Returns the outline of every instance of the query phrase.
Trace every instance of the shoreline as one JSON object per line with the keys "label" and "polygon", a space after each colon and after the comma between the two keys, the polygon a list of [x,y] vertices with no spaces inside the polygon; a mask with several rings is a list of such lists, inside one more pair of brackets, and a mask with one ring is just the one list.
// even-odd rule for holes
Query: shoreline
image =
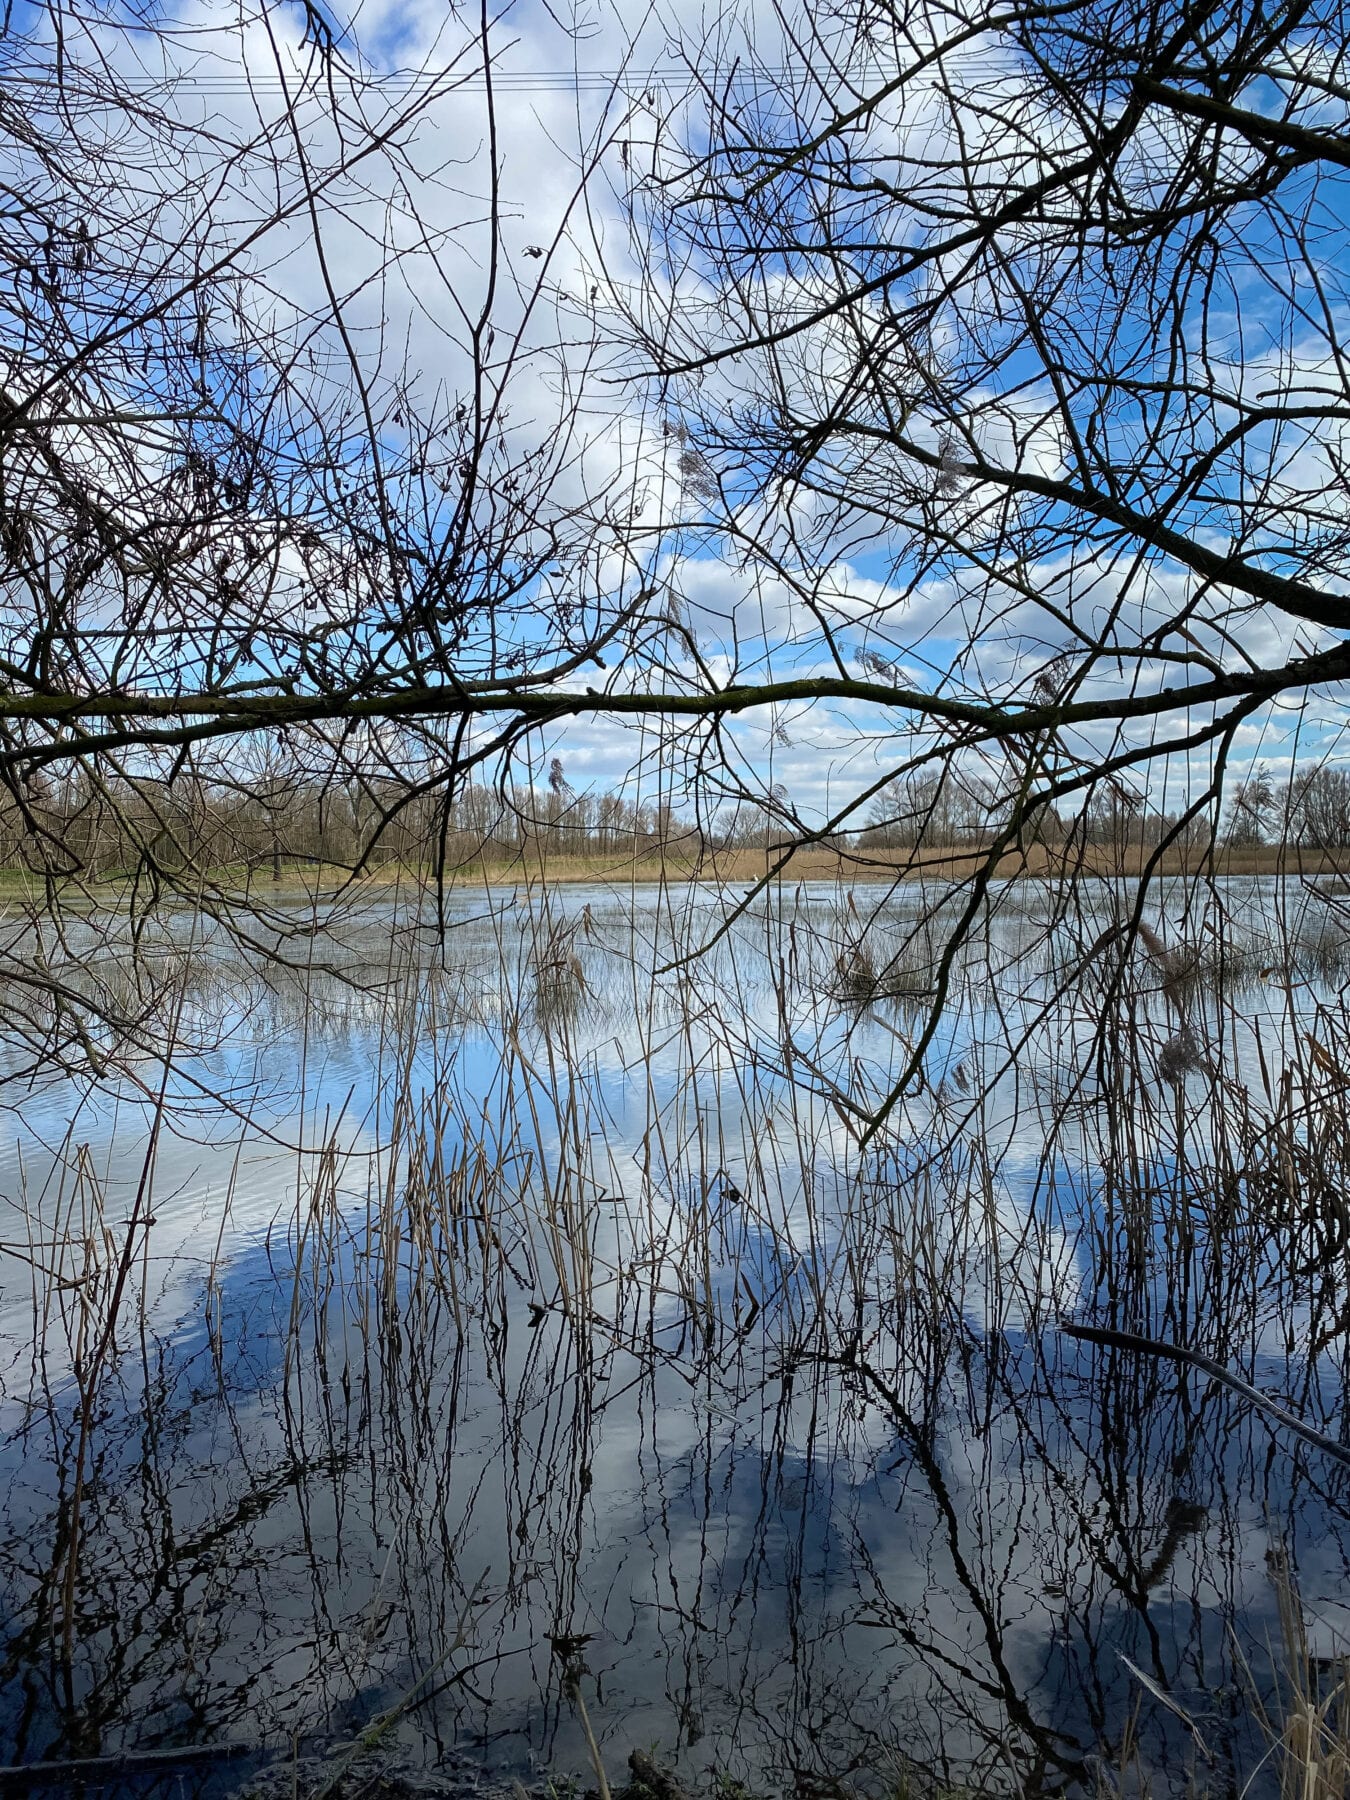
{"label": "shoreline", "polygon": [[[193,882],[164,879],[158,901],[265,907],[274,901],[334,901],[403,890],[425,893],[540,886],[715,887],[832,882],[845,887],[893,885],[939,881],[959,886],[986,872],[989,854],[980,847],[922,852],[839,850],[811,846],[788,853],[753,849],[711,851],[697,858],[648,854],[491,858],[462,863],[438,875],[430,866],[390,862],[354,874],[338,865],[283,864],[281,879],[237,866],[205,871]],[[1246,876],[1329,882],[1350,895],[1350,850],[1338,853],[1279,846],[1168,853],[1158,857],[1139,846],[1120,851],[1091,847],[1070,857],[1039,845],[1002,855],[988,879],[1000,882],[1049,882],[1231,879]],[[123,903],[146,885],[127,875],[65,882],[54,889],[26,871],[0,869],[0,902],[71,906]]]}

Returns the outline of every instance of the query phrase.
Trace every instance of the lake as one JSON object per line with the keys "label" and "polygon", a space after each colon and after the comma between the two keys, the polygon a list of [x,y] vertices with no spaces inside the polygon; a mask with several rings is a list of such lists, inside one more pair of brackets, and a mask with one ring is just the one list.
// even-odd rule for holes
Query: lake
{"label": "lake", "polygon": [[[1305,885],[1237,879],[1150,894],[1131,942],[1132,891],[1101,882],[995,885],[948,964],[942,949],[962,906],[919,888],[497,888],[404,902],[380,890],[331,917],[281,903],[250,945],[197,914],[167,914],[136,940],[120,917],[91,917],[33,955],[104,1004],[100,1077],[39,1067],[20,1033],[0,1048],[0,1458],[0,1764],[209,1744],[283,1758],[375,1733],[399,1766],[472,1768],[487,1781],[595,1781],[588,1729],[616,1786],[635,1746],[693,1787],[741,1793],[1277,1791],[1292,1710],[1333,1696],[1350,1646],[1350,1470],[1198,1367],[1064,1332],[1069,1318],[1200,1350],[1338,1442],[1345,1433],[1350,1236],[1350,932],[1344,899]],[[226,1792],[221,1770],[180,1771],[174,1793]]]}

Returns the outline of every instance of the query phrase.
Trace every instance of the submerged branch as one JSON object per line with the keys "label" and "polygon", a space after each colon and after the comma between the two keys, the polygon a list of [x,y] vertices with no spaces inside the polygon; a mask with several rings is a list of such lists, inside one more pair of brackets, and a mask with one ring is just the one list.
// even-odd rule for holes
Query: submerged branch
{"label": "submerged branch", "polygon": [[1306,1442],[1322,1450],[1344,1464],[1350,1465],[1350,1447],[1319,1431],[1206,1354],[1191,1348],[1109,1328],[1088,1326],[1061,1320],[1058,1328],[1065,1334],[1084,1341],[1130,1350],[1140,1354],[1166,1358],[1194,1367],[1226,1386],[1252,1405],[1284,1426]]}

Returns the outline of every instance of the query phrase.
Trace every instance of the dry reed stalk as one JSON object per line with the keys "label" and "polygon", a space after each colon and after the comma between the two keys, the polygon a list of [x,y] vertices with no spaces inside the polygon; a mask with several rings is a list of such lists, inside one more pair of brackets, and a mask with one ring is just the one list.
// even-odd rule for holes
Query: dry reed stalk
{"label": "dry reed stalk", "polygon": [[[65,1521],[64,1564],[60,1586],[62,1617],[60,1669],[68,1715],[74,1715],[75,1604],[82,1547],[81,1530],[86,1477],[91,1457],[97,1398],[107,1366],[113,1355],[121,1305],[138,1249],[138,1240],[152,1221],[149,1207],[161,1134],[167,1115],[168,1084],[173,1063],[173,1035],[163,1059],[161,1076],[136,1192],[116,1259],[111,1268],[105,1296],[100,1294],[102,1316],[94,1317],[87,1283],[80,1286],[81,1319],[74,1371],[78,1392],[76,1447]],[[80,1159],[82,1168],[87,1167],[87,1156]]]}
{"label": "dry reed stalk", "polygon": [[[1254,1704],[1279,1761],[1282,1800],[1344,1800],[1350,1789],[1350,1659],[1342,1658],[1330,1662],[1310,1655],[1304,1610],[1285,1546],[1277,1542],[1267,1556],[1275,1593],[1280,1630],[1284,1684],[1281,1719],[1272,1720],[1258,1696]],[[1322,1671],[1336,1672],[1329,1686]]]}
{"label": "dry reed stalk", "polygon": [[613,1800],[599,1746],[593,1730],[582,1691],[579,1676],[570,1674],[565,1683],[567,1693],[576,1710],[596,1777],[599,1800]]}
{"label": "dry reed stalk", "polygon": [[1281,1791],[1286,1800],[1343,1800],[1350,1782],[1350,1749],[1340,1717],[1346,1706],[1344,1681],[1318,1704],[1305,1696],[1297,1696],[1291,1704],[1281,1734]]}

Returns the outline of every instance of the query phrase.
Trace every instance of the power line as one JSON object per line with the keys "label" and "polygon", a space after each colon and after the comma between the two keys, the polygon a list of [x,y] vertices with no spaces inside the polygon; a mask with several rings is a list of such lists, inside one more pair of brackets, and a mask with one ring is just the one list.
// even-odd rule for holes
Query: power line
{"label": "power line", "polygon": [[[720,92],[761,85],[785,86],[806,73],[800,66],[759,64],[702,69],[684,65],[653,66],[647,69],[492,69],[489,81],[494,92],[517,93],[548,92],[601,93],[620,92],[629,97],[681,91],[704,83]],[[297,98],[327,93],[330,79],[327,68],[320,74],[298,72],[289,86],[278,76],[180,71],[158,75],[101,69],[86,83],[85,72],[66,64],[58,84],[63,92],[89,99],[115,99],[119,90],[144,96],[185,89],[202,99],[260,93]],[[458,73],[454,69],[369,73],[340,64],[332,72],[332,83],[355,97],[384,91],[405,94],[488,90],[489,76],[482,68]],[[51,72],[4,72],[4,86],[50,89],[58,85]],[[876,69],[848,75],[850,84],[894,81],[897,71]],[[961,58],[963,73],[972,73],[983,58],[965,52]],[[842,85],[846,75],[841,71],[836,78]],[[1000,59],[993,67],[1007,67]]]}
{"label": "power line", "polygon": [[[296,85],[288,87],[280,78],[222,74],[198,75],[184,71],[161,76],[101,71],[98,87],[88,86],[67,65],[59,85],[85,93],[122,89],[143,94],[184,87],[204,95],[258,92],[307,92],[327,90],[327,75],[296,75]],[[492,70],[491,85],[497,91],[591,91],[663,89],[711,78],[694,69],[670,67],[637,73],[620,70]],[[344,67],[335,71],[335,81],[356,93],[373,90],[415,92],[419,89],[452,91],[471,85],[484,90],[489,76],[481,69],[461,74],[452,71],[405,71],[368,75]],[[788,76],[785,66],[736,71],[715,79],[719,87],[730,81],[738,86],[753,80],[782,81]],[[51,73],[5,73],[4,85],[48,88],[56,85]]]}

